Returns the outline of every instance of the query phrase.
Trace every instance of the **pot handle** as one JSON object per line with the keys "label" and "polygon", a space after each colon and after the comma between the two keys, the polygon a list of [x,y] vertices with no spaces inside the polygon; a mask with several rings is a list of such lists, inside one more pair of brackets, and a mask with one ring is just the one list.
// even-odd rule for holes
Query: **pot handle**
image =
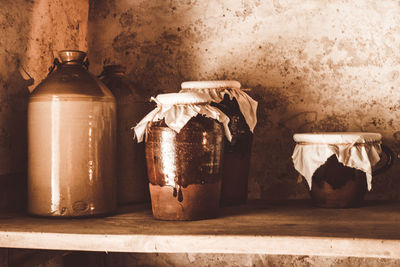
{"label": "pot handle", "polygon": [[383,165],[379,168],[375,170],[373,170],[372,175],[374,176],[382,173],[386,171],[392,166],[394,158],[394,154],[392,150],[387,146],[383,144],[381,146],[383,154],[384,152],[386,156],[386,161],[384,165]]}
{"label": "pot handle", "polygon": [[[54,71],[56,67],[58,67],[62,64],[58,58],[55,58],[53,62],[53,65],[48,69],[49,71],[47,75],[48,76]],[[87,70],[89,67],[89,60],[87,57],[82,64]]]}
{"label": "pot handle", "polygon": [[55,58],[53,62],[53,65],[47,69],[49,70],[49,71],[47,75],[48,77],[54,70],[54,69],[60,65],[61,65],[61,63],[58,58]]}

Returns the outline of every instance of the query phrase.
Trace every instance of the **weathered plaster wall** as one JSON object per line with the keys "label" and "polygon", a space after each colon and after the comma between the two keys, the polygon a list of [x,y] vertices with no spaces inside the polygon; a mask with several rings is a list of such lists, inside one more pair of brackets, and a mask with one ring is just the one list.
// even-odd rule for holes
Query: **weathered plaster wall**
{"label": "weathered plaster wall", "polygon": [[304,267],[318,266],[331,267],[349,267],[353,266],[372,267],[394,267],[399,266],[400,260],[396,259],[359,258],[349,257],[329,257],[297,255],[292,256],[288,255],[271,255],[249,254],[198,254],[186,253],[174,254],[152,253],[113,253],[91,252],[54,251],[38,250],[0,249],[0,266],[19,267],[31,266],[44,267],[124,267],[128,266],[133,267],[152,267],[182,267],[190,266],[197,267],[226,267],[230,266],[257,267],[281,266]]}
{"label": "weathered plaster wall", "polygon": [[[256,129],[249,192],[251,198],[275,199],[304,198],[308,197],[306,184],[297,182],[297,175],[292,166],[290,157],[294,146],[292,136],[294,132],[315,131],[375,131],[383,133],[384,140],[397,153],[400,149],[400,110],[398,89],[400,82],[400,9],[399,2],[394,0],[373,1],[317,0],[254,0],[210,1],[183,0],[159,1],[96,0],[91,2],[89,18],[89,51],[93,72],[100,73],[103,64],[116,63],[127,66],[127,74],[137,86],[146,89],[152,94],[178,91],[181,81],[207,79],[237,79],[246,87],[253,88],[251,95],[259,101],[259,123]],[[399,164],[396,160],[394,168],[388,173],[374,177],[373,192],[368,193],[368,198],[379,199],[400,199]]]}
{"label": "weathered plaster wall", "polygon": [[40,0],[34,1],[18,0],[14,1],[0,0],[0,93],[0,209],[12,209],[24,204],[26,176],[26,135],[27,103],[30,91],[34,88],[33,81],[28,76],[34,77],[35,85],[45,77],[54,58],[54,53],[58,50],[67,48],[88,50],[86,40],[89,3],[83,0],[68,1],[64,0]]}
{"label": "weathered plaster wall", "polygon": [[[7,180],[22,179],[18,177],[15,179],[14,173],[25,172],[26,164],[26,105],[29,92],[27,88],[29,81],[25,81],[18,70],[18,63],[21,57],[25,52],[29,31],[29,15],[27,19],[26,14],[30,14],[30,11],[33,5],[24,1],[16,1],[16,3],[6,1],[2,1],[2,7],[0,10],[0,33],[2,37],[0,40],[0,177],[0,181],[3,188],[5,184],[9,184]],[[0,201],[0,207],[4,205],[4,198],[8,198],[2,193]]]}
{"label": "weathered plaster wall", "polygon": [[89,4],[88,0],[37,0],[32,2],[33,4],[30,15],[30,20],[28,36],[28,42],[26,48],[26,52],[23,58],[23,63],[29,72],[29,74],[35,78],[35,84],[29,88],[32,90],[43,79],[45,78],[48,72],[48,67],[52,64],[54,57],[58,56],[57,51],[68,49],[73,49],[87,51],[87,31]]}
{"label": "weathered plaster wall", "polygon": [[361,266],[365,267],[369,266],[374,267],[394,267],[400,264],[400,260],[390,259],[356,258],[352,257],[327,257],[305,256],[271,255],[245,254],[155,254],[141,254],[111,253],[106,256],[105,267],[142,266],[152,266],[156,267],[167,266],[181,267],[185,266],[202,267],[226,267],[230,266],[255,267],[265,267],[281,266],[304,267],[319,266],[330,267],[342,267]]}

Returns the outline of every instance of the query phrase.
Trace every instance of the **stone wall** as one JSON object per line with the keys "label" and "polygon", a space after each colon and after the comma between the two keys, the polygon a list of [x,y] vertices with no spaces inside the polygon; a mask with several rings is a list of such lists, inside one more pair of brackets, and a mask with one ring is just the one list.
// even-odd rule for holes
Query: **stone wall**
{"label": "stone wall", "polygon": [[[249,189],[249,197],[274,200],[308,198],[307,186],[304,181],[299,183],[290,158],[294,145],[292,138],[293,133],[312,131],[369,131],[382,133],[385,141],[396,153],[400,150],[400,111],[398,87],[400,83],[400,31],[399,2],[393,0],[373,1],[262,0],[203,1],[187,0],[155,1],[98,0],[91,3],[89,18],[89,53],[92,71],[100,74],[103,64],[124,64],[127,68],[127,74],[137,87],[143,89],[154,95],[160,92],[176,92],[183,80],[234,79],[240,81],[245,88],[252,88],[251,95],[259,101],[258,124],[255,134]],[[396,160],[391,172],[374,177],[373,190],[366,197],[372,199],[400,199],[399,164]]]}

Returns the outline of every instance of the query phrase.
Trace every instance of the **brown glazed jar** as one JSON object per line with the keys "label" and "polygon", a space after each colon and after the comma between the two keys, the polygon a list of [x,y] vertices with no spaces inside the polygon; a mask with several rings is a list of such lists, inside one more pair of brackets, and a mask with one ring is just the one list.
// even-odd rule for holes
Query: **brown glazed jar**
{"label": "brown glazed jar", "polygon": [[[377,168],[372,171],[372,176],[387,170],[392,164],[393,160],[393,153],[387,146],[381,145],[381,135],[374,133],[316,133],[312,134],[295,134],[294,139],[301,146],[314,146],[314,153],[310,150],[304,153],[303,161],[311,157],[325,154],[324,145],[328,149],[335,149],[339,155],[333,154],[320,166],[316,170],[312,175],[312,181],[310,193],[312,201],[315,206],[327,208],[344,208],[357,207],[362,206],[365,194],[368,190],[368,183],[369,183],[366,172],[353,167],[346,166],[338,160],[338,157],[346,157],[349,162],[360,162],[364,160],[374,166],[379,159],[374,156],[370,158],[358,158],[356,154],[373,155],[382,149],[385,155],[385,161]],[[350,147],[350,151],[356,149],[359,153],[343,152]],[[363,168],[362,164],[358,163],[360,168]],[[309,137],[314,137],[314,141]]]}
{"label": "brown glazed jar", "polygon": [[224,151],[224,155],[222,177],[221,200],[221,205],[237,205],[246,203],[248,190],[248,179],[250,164],[253,134],[250,130],[245,118],[241,111],[236,97],[231,98],[230,95],[222,92],[236,90],[240,90],[241,84],[236,81],[192,81],[188,82],[183,82],[181,86],[182,88],[181,92],[195,91],[205,93],[213,96],[213,101],[211,105],[217,107],[230,118],[229,126],[232,136],[231,143],[225,138]]}
{"label": "brown glazed jar", "polygon": [[[224,117],[226,131],[228,118],[217,109],[208,105],[205,98],[192,99],[186,100],[186,96],[192,97],[195,93],[160,94],[155,100],[158,104],[156,109],[142,120],[135,128],[135,132],[142,125],[146,125],[146,157],[153,214],[154,218],[164,220],[196,220],[216,217],[219,210],[223,149],[224,129],[218,121],[212,118],[213,114],[219,114],[218,120]],[[164,96],[169,97],[168,101],[173,103],[169,104],[160,100]],[[147,119],[148,123],[142,124]],[[193,104],[197,107],[192,109]],[[142,137],[138,137],[139,142]]]}
{"label": "brown glazed jar", "polygon": [[138,143],[133,141],[131,127],[139,122],[154,106],[150,101],[150,96],[134,87],[131,81],[125,75],[125,67],[118,65],[106,65],[99,79],[108,87],[116,98],[117,106],[117,171],[117,199],[120,204],[144,202],[149,199],[148,183],[144,147],[144,143]]}
{"label": "brown glazed jar", "polygon": [[54,67],[46,78],[36,88],[30,96],[28,108],[28,210],[29,214],[44,216],[76,217],[108,214],[114,212],[116,208],[115,143],[115,127],[116,105],[114,97],[107,87],[88,71],[85,63],[86,53],[73,50],[60,51],[61,64],[56,59]]}

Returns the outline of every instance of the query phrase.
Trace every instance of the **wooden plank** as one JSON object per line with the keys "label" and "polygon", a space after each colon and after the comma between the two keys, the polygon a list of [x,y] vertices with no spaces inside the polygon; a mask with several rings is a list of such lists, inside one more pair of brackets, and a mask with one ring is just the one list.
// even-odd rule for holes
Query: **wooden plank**
{"label": "wooden plank", "polygon": [[48,219],[23,216],[3,216],[0,220],[0,247],[94,251],[123,252],[208,253],[250,253],[296,255],[340,256],[400,258],[400,203],[390,203],[372,204],[356,209],[324,209],[314,208],[305,203],[293,204],[287,205],[253,205],[225,208],[217,219],[188,222],[159,221],[152,219],[150,207],[142,206],[125,207],[115,216],[103,218],[79,219]]}

